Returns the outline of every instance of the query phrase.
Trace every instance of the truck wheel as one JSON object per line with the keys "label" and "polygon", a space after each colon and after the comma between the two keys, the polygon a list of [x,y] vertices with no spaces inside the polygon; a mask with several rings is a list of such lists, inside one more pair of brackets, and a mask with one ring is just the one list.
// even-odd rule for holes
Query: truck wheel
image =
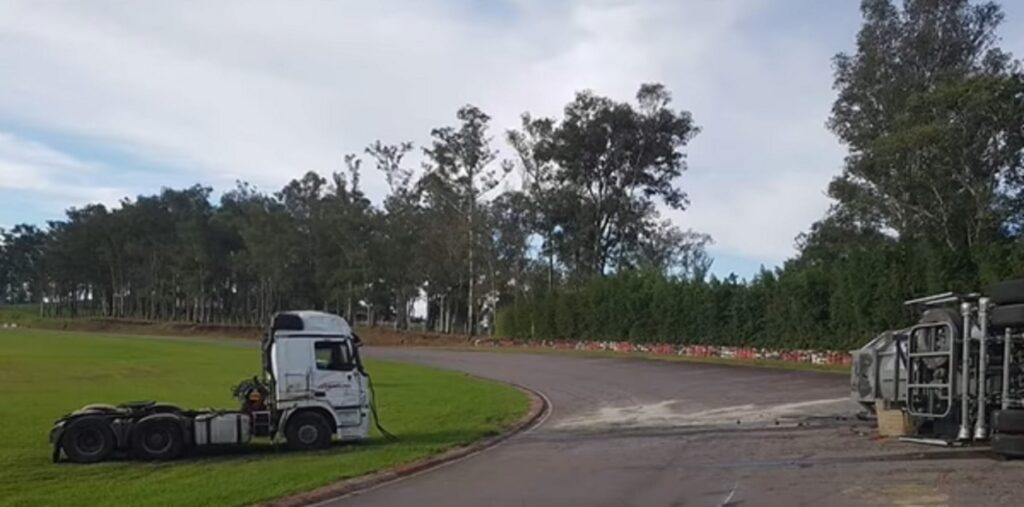
{"label": "truck wheel", "polygon": [[1002,456],[1010,458],[1024,458],[1024,435],[1004,434],[998,433],[992,436],[991,445],[992,451]]}
{"label": "truck wheel", "polygon": [[147,409],[151,413],[169,413],[178,414],[185,411],[182,407],[173,404],[165,403],[157,403]]}
{"label": "truck wheel", "polygon": [[1024,434],[1024,410],[998,410],[993,412],[993,421],[992,425],[994,430],[998,433],[1009,434]]}
{"label": "truck wheel", "polygon": [[113,452],[115,445],[115,437],[106,420],[99,417],[83,417],[73,420],[65,431],[61,439],[61,445],[70,461],[80,463],[92,463],[104,460]]}
{"label": "truck wheel", "polygon": [[317,413],[308,411],[294,414],[288,420],[286,431],[286,438],[288,447],[293,450],[302,450],[323,449],[330,446],[332,435],[328,424],[324,417]]}
{"label": "truck wheel", "polygon": [[174,421],[167,419],[148,420],[142,419],[132,433],[132,448],[136,456],[145,460],[169,460],[178,457],[182,452],[184,445],[184,438],[180,426]]}

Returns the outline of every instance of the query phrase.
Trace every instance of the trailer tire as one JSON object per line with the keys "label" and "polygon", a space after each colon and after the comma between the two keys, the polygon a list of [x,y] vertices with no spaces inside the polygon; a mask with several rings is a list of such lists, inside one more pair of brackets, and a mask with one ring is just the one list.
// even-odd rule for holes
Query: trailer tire
{"label": "trailer tire", "polygon": [[991,445],[992,452],[1008,458],[1024,458],[1024,435],[1014,434],[1002,434],[998,433],[992,436]]}
{"label": "trailer tire", "polygon": [[1006,434],[1024,434],[1024,410],[998,410],[993,412],[993,418],[992,427],[997,433]]}
{"label": "trailer tire", "polygon": [[988,288],[987,294],[992,302],[998,305],[1007,304],[1024,303],[1024,279],[1014,279],[995,283]]}
{"label": "trailer tire", "polygon": [[80,463],[93,463],[101,461],[109,457],[115,448],[115,436],[106,419],[101,417],[90,417],[86,416],[75,419],[71,422],[61,437],[61,446],[70,461]]}
{"label": "trailer tire", "polygon": [[286,439],[289,449],[296,450],[303,450],[324,449],[330,446],[332,435],[330,428],[325,418],[316,412],[308,411],[304,411],[293,414],[288,420],[286,430]]}
{"label": "trailer tire", "polygon": [[184,449],[184,436],[180,424],[168,418],[150,419],[143,419],[136,426],[132,433],[132,450],[138,458],[146,460],[170,460],[178,457]]}

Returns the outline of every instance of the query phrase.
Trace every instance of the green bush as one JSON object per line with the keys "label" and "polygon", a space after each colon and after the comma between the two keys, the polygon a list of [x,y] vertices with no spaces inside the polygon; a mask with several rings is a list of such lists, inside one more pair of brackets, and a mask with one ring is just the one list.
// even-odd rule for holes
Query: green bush
{"label": "green bush", "polygon": [[668,278],[654,271],[625,271],[596,278],[581,284],[532,293],[499,310],[499,335],[521,339],[573,339],[629,341],[640,343],[706,344],[789,349],[849,350],[859,347],[882,330],[909,325],[917,316],[901,303],[908,298],[946,291],[976,291],[995,281],[1024,276],[1024,243],[1016,241],[979,246],[971,259],[956,258],[925,242],[903,242],[877,235],[836,244],[822,240],[805,248],[801,256],[773,271],[763,270],[748,282],[736,279],[687,280]]}

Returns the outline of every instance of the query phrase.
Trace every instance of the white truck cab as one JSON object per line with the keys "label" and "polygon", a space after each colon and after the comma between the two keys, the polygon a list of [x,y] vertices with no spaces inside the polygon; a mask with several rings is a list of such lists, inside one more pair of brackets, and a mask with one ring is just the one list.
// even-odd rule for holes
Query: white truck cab
{"label": "white truck cab", "polygon": [[299,311],[277,314],[265,340],[265,350],[269,347],[269,364],[267,370],[272,376],[274,389],[273,395],[275,408],[282,412],[282,421],[278,428],[286,428],[288,419],[295,411],[307,408],[321,408],[330,418],[339,439],[367,438],[370,423],[368,379],[359,359],[358,341],[347,322],[339,316],[316,311]]}
{"label": "white truck cab", "polygon": [[87,463],[101,461],[120,451],[145,459],[162,460],[176,458],[189,448],[222,444],[245,444],[254,436],[285,440],[289,448],[298,450],[327,448],[333,439],[355,440],[368,438],[372,414],[370,382],[359,356],[359,338],[341,316],[316,311],[292,311],[275,314],[261,342],[263,369],[262,375],[243,382],[234,389],[241,404],[240,410],[191,410],[167,403],[133,402],[119,405],[91,404],[56,420],[50,435],[55,462],[64,454],[71,461]]}

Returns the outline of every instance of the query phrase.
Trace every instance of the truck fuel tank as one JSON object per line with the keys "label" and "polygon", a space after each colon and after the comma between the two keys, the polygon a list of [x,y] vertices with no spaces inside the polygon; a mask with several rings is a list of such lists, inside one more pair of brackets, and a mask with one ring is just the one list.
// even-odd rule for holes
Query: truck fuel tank
{"label": "truck fuel tank", "polygon": [[217,412],[197,415],[194,419],[194,436],[196,445],[227,444],[240,444],[247,443],[251,438],[251,419],[248,414],[232,412]]}

